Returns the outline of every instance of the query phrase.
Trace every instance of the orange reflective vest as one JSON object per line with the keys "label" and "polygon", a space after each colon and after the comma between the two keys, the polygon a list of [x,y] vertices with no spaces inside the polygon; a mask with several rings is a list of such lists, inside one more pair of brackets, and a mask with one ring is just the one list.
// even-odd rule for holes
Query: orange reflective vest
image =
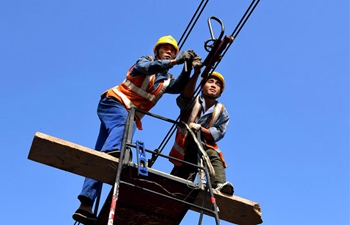
{"label": "orange reflective vest", "polygon": [[[188,132],[186,127],[178,127],[175,139],[175,142],[170,152],[170,156],[184,161],[184,157],[188,143]],[[198,95],[193,106],[182,118],[182,121],[188,124],[195,121],[199,114],[202,107],[201,103],[199,101],[199,97]],[[215,106],[212,114],[211,119],[206,127],[207,129],[211,127],[216,123],[222,112],[225,106],[218,101]],[[227,165],[225,161],[222,153],[215,141],[210,141],[204,140],[204,144],[208,147],[213,149],[217,151],[223,163],[224,168],[227,168]],[[181,166],[182,162],[177,161],[169,159],[173,164],[177,166]]]}
{"label": "orange reflective vest", "polygon": [[[156,76],[155,74],[151,75],[146,75],[130,76],[132,69],[133,71],[134,66],[129,69],[127,74],[126,79],[119,85],[107,90],[106,97],[113,97],[119,100],[128,110],[132,107],[134,107],[145,111],[149,111],[157,102],[162,96],[169,85],[172,75],[168,79],[162,80],[159,84],[155,90],[154,85]],[[140,120],[145,115],[135,110],[135,119],[138,130],[142,130],[142,124]]]}

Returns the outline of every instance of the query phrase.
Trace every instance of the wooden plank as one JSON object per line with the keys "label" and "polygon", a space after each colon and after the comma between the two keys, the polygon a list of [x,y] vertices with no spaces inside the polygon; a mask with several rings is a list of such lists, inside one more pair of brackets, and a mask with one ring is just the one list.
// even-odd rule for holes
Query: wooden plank
{"label": "wooden plank", "polygon": [[[260,224],[263,222],[261,217],[262,215],[260,207],[258,203],[233,195],[234,196],[228,196],[221,193],[215,190],[213,190],[219,211],[219,218],[227,221],[242,225],[253,225]],[[199,205],[203,205],[203,200],[206,193],[203,189],[199,194],[193,204]],[[210,208],[211,206],[209,193],[207,193],[205,207]],[[191,209],[197,212],[199,211],[196,209]]]}
{"label": "wooden plank", "polygon": [[[118,166],[118,159],[107,154],[70,142],[45,134],[37,132],[34,137],[28,157],[28,159],[54,167],[79,175],[92,178],[108,184],[113,184],[115,179],[117,164]],[[254,225],[262,223],[260,207],[258,203],[236,196],[226,196],[215,191],[215,199],[220,210],[219,215],[220,219],[230,222],[242,225]],[[184,183],[189,182],[184,180],[156,170],[149,168],[149,173],[159,182],[168,182],[173,185],[180,183]],[[204,197],[205,191],[201,190],[194,202],[197,205],[201,206]],[[207,196],[206,208],[211,208],[209,200],[209,196]],[[192,208],[195,212],[199,209]],[[211,214],[205,213],[211,216]]]}
{"label": "wooden plank", "polygon": [[105,153],[101,152],[70,142],[45,134],[37,132],[34,137],[28,157],[28,159],[54,167],[76,174],[94,179],[102,182],[111,184],[115,179],[116,170],[119,160]]}

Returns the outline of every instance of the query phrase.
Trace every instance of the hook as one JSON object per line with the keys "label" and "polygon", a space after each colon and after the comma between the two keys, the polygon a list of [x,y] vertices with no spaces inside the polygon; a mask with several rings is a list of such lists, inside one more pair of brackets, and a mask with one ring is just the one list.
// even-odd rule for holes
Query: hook
{"label": "hook", "polygon": [[[214,16],[212,16],[208,18],[208,24],[211,37],[212,38],[208,40],[204,43],[204,47],[207,52],[210,52],[211,50],[214,46],[217,40],[221,40],[224,34],[224,30],[225,30],[223,22],[218,18]],[[216,21],[220,24],[221,30],[219,37],[217,38],[214,37],[214,34],[212,26],[211,20],[215,20]]]}

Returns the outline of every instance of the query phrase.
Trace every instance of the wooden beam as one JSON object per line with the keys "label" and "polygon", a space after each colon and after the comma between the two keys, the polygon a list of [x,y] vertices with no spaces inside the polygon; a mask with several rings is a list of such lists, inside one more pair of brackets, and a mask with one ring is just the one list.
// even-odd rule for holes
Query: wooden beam
{"label": "wooden beam", "polygon": [[[226,220],[226,221],[241,225],[253,225],[260,224],[263,222],[261,217],[262,215],[260,207],[258,203],[233,195],[234,196],[228,196],[214,190],[215,198],[217,205],[219,209],[219,215],[220,219]],[[204,194],[206,193],[203,189],[198,195],[193,204],[199,205],[203,205]],[[210,208],[211,206],[209,193],[207,192],[205,208]],[[191,208],[191,210],[199,212],[198,209]]]}
{"label": "wooden beam", "polygon": [[28,159],[67,171],[76,174],[98,180],[102,182],[111,184],[115,179],[116,170],[119,160],[116,158],[105,153],[93,150],[89,148],[70,142],[45,134],[37,132],[34,137],[28,157]]}
{"label": "wooden beam", "polygon": [[[41,163],[79,175],[92,178],[108,184],[114,184],[116,174],[116,170],[119,160],[105,153],[101,152],[67,141],[45,134],[37,132],[34,137],[28,157],[28,159]],[[214,190],[215,198],[220,211],[219,212],[220,219],[230,222],[242,225],[254,225],[262,223],[260,207],[258,203],[236,196],[226,196]],[[154,177],[160,181],[165,180],[175,185],[179,182],[189,182],[184,180],[154,169],[149,168],[149,172]],[[203,202],[205,191],[201,190],[194,202],[194,204],[201,206]],[[209,195],[207,195],[206,208],[212,208],[209,199]],[[195,208],[190,208],[195,211],[200,211]]]}

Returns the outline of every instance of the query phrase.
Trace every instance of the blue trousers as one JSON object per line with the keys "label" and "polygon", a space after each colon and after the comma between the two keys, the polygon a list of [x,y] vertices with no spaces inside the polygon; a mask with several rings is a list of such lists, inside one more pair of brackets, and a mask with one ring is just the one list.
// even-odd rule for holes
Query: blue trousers
{"label": "blue trousers", "polygon": [[[101,122],[99,133],[95,146],[95,150],[99,151],[106,152],[118,149],[121,150],[124,132],[126,120],[127,120],[128,112],[124,105],[116,99],[112,98],[102,97],[98,104],[97,113],[99,118]],[[86,197],[90,199],[93,203],[96,198],[102,187],[102,183],[93,179],[86,177],[81,192],[77,199],[81,199],[81,197]],[[135,130],[136,126],[134,122],[133,135]]]}

